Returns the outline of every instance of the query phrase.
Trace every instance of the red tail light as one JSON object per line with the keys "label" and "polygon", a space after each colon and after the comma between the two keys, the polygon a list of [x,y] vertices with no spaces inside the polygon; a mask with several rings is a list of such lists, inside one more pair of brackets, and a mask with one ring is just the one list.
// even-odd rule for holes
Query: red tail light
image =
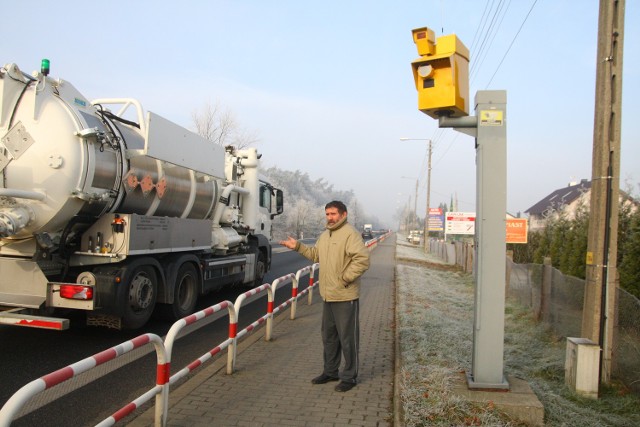
{"label": "red tail light", "polygon": [[60,285],[60,296],[63,298],[79,300],[93,300],[93,287],[81,285],[70,285]]}

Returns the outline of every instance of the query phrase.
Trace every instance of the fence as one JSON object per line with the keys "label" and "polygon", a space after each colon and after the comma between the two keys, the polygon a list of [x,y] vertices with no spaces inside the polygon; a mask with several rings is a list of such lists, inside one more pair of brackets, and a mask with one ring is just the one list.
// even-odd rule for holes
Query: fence
{"label": "fence", "polygon": [[[584,296],[585,280],[565,275],[550,265],[530,264],[516,264],[507,259],[506,296],[526,307],[530,308],[536,320],[549,325],[554,334],[560,337],[580,337]],[[614,326],[613,349],[613,367],[612,376],[621,381],[636,393],[640,393],[640,300],[619,287],[617,293],[618,307],[617,318]],[[473,246],[462,242],[448,243],[431,239],[430,244],[430,252],[451,264],[457,265],[466,272],[472,273],[473,268]]]}

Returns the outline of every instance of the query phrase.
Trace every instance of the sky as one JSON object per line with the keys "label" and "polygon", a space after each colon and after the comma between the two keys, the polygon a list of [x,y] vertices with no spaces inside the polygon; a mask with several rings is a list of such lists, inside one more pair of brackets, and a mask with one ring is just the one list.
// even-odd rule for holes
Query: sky
{"label": "sky", "polygon": [[[505,90],[507,94],[507,211],[512,214],[523,212],[554,190],[590,177],[593,137],[598,0],[434,0],[374,1],[352,0],[312,2],[288,0],[131,1],[90,2],[73,0],[58,2],[35,0],[26,5],[13,1],[3,5],[3,36],[0,42],[1,64],[16,63],[25,73],[39,69],[42,57],[51,60],[51,76],[71,82],[86,98],[121,97],[137,98],[146,109],[193,130],[192,113],[208,104],[218,104],[229,110],[244,129],[258,137],[263,166],[308,173],[312,180],[323,178],[339,190],[353,190],[365,212],[390,227],[398,224],[397,212],[408,205],[413,210],[418,181],[417,215],[424,217],[428,186],[431,207],[457,200],[457,210],[475,212],[476,172],[474,139],[452,129],[438,129],[438,122],[417,110],[417,96],[410,63],[418,57],[411,30],[427,26],[439,36],[454,34],[471,50],[469,99],[473,102],[479,90]],[[640,63],[640,3],[627,0],[624,37],[621,161],[621,187],[640,194]],[[430,187],[427,181],[427,139],[433,143]]]}

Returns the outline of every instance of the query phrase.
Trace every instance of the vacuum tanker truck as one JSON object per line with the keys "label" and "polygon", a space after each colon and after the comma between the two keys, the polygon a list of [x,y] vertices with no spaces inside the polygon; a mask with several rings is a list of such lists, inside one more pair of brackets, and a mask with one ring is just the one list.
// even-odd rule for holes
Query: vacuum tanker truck
{"label": "vacuum tanker truck", "polygon": [[28,76],[13,63],[0,68],[0,324],[57,329],[69,328],[69,311],[82,309],[89,325],[131,329],[143,327],[154,311],[175,319],[191,314],[199,296],[226,286],[260,284],[271,264],[272,254],[270,246],[272,219],[283,211],[283,194],[259,174],[260,155],[256,149],[239,149],[217,145],[156,114],[144,111],[137,99],[109,98],[88,101],[70,82],[50,77],[47,59],[41,69]]}

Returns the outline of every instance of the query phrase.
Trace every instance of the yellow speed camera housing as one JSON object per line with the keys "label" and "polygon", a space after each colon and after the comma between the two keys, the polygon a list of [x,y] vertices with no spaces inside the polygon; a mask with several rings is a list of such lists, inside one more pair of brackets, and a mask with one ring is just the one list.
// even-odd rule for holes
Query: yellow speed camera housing
{"label": "yellow speed camera housing", "polygon": [[442,36],[436,39],[433,31],[426,27],[412,30],[414,40],[420,57],[412,62],[413,75],[418,95],[418,109],[433,118],[446,117],[457,117],[468,116],[469,106],[469,85],[468,80],[469,52],[465,45],[454,35]]}

